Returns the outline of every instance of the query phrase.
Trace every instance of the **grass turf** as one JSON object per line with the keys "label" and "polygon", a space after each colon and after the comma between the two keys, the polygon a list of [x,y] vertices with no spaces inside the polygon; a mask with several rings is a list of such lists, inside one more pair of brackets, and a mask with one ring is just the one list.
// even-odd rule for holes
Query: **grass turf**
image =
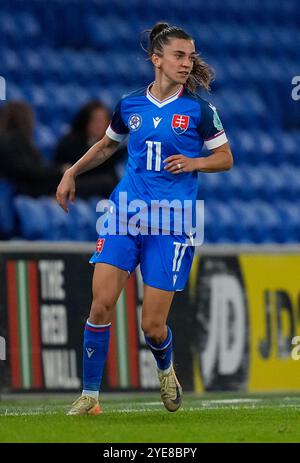
{"label": "grass turf", "polygon": [[71,404],[65,400],[29,399],[0,402],[0,442],[26,443],[30,442],[101,443],[99,442],[113,443],[120,442],[161,443],[244,442],[300,442],[300,395],[276,395],[206,394],[201,396],[185,395],[182,408],[175,413],[166,412],[160,402],[158,395],[141,396],[137,395],[122,398],[107,395],[101,403],[103,413],[99,416],[70,417],[65,415]]}

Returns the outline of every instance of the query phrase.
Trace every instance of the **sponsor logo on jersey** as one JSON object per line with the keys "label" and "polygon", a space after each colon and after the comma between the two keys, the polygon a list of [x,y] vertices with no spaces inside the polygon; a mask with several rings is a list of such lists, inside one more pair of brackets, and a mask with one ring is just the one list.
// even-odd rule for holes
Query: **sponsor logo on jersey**
{"label": "sponsor logo on jersey", "polygon": [[155,117],[151,118],[153,119],[154,127],[157,128],[157,127],[161,121],[163,119],[158,117],[153,118]]}
{"label": "sponsor logo on jersey", "polygon": [[96,245],[96,252],[100,253],[102,252],[105,240],[105,238],[100,238],[102,239],[98,239]]}
{"label": "sponsor logo on jersey", "polygon": [[129,119],[128,124],[131,130],[132,131],[136,131],[141,127],[142,123],[142,119],[141,115],[137,114],[134,114],[129,117]]}
{"label": "sponsor logo on jersey", "polygon": [[91,357],[95,351],[94,349],[90,348],[86,348],[86,351],[89,359]]}
{"label": "sponsor logo on jersey", "polygon": [[180,135],[186,131],[188,127],[189,123],[189,116],[174,114],[172,120],[172,128],[174,132],[178,135]]}

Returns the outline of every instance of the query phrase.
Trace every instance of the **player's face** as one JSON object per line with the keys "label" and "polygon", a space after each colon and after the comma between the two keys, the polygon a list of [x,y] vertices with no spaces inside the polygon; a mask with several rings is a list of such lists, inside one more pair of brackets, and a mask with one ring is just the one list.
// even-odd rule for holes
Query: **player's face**
{"label": "player's face", "polygon": [[163,55],[160,59],[160,64],[159,62],[160,70],[172,81],[178,83],[185,84],[192,70],[194,61],[196,56],[195,46],[193,40],[179,39],[170,39],[170,43],[164,46]]}

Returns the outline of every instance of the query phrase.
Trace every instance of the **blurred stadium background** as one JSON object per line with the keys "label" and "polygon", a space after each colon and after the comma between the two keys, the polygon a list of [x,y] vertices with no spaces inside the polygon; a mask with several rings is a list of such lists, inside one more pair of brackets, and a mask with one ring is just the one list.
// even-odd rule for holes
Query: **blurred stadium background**
{"label": "blurred stadium background", "polygon": [[[136,1],[50,1],[45,8],[42,1],[1,1],[1,41],[0,45],[1,75],[6,79],[7,100],[24,100],[32,104],[37,118],[36,140],[45,159],[51,162],[54,146],[81,105],[92,99],[101,98],[112,108],[122,94],[143,86],[152,79],[152,69],[139,45],[140,32],[162,19],[181,25],[194,36],[199,50],[216,71],[216,78],[210,98],[218,107],[230,140],[235,159],[235,167],[231,172],[211,175],[199,175],[200,196],[207,201],[206,230],[206,241],[210,243],[283,243],[298,242],[300,237],[299,200],[300,157],[297,149],[300,144],[300,129],[299,104],[291,98],[291,79],[299,73],[300,14],[295,1],[247,1],[243,2],[214,0],[208,3],[190,0],[186,2],[170,1],[163,4],[159,1],[144,2]],[[28,239],[55,239],[95,240],[94,202],[78,205],[78,212],[86,222],[92,216],[90,223],[82,233],[74,233],[74,227],[63,227],[63,216],[57,208],[50,208],[56,216],[55,224],[48,224],[51,215],[43,214],[45,200],[29,201],[9,200],[9,187],[1,181],[1,212],[0,232],[4,238],[21,237]]]}
{"label": "blurred stadium background", "polygon": [[[161,19],[182,26],[195,38],[198,51],[215,68],[216,78],[210,95],[202,95],[217,105],[233,151],[235,164],[232,171],[218,174],[199,174],[199,199],[205,199],[205,246],[198,252],[187,289],[175,297],[170,322],[175,328],[175,361],[185,389],[200,393],[204,391],[300,391],[299,364],[291,356],[293,337],[300,333],[299,287],[300,249],[300,102],[292,99],[292,78],[300,74],[300,11],[297,0],[209,0],[162,1],[118,0],[2,0],[0,8],[0,74],[6,81],[6,101],[27,101],[36,113],[35,139],[46,164],[51,166],[55,146],[79,108],[90,100],[101,99],[111,110],[122,95],[147,84],[152,78],[152,68],[140,46],[140,33]],[[80,389],[81,347],[81,331],[89,308],[91,271],[86,263],[97,236],[95,229],[97,197],[78,198],[69,216],[64,214],[51,196],[33,197],[16,194],[16,185],[3,176],[0,180],[0,271],[1,277],[0,334],[6,341],[6,361],[0,363],[3,392],[36,391],[75,391]],[[138,326],[142,297],[140,275],[136,272],[119,301],[109,361],[104,380],[104,391],[157,389],[153,361],[145,346]]]}

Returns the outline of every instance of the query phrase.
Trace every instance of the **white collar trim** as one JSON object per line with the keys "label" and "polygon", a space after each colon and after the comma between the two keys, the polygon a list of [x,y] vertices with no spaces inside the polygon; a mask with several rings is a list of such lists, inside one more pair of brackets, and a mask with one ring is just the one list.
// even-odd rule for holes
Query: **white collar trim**
{"label": "white collar trim", "polygon": [[151,102],[160,108],[172,102],[178,98],[181,94],[183,90],[183,85],[181,85],[181,86],[177,92],[169,97],[161,101],[157,99],[154,95],[151,94],[150,89],[154,82],[153,82],[151,83],[150,83],[147,89],[146,96]]}

